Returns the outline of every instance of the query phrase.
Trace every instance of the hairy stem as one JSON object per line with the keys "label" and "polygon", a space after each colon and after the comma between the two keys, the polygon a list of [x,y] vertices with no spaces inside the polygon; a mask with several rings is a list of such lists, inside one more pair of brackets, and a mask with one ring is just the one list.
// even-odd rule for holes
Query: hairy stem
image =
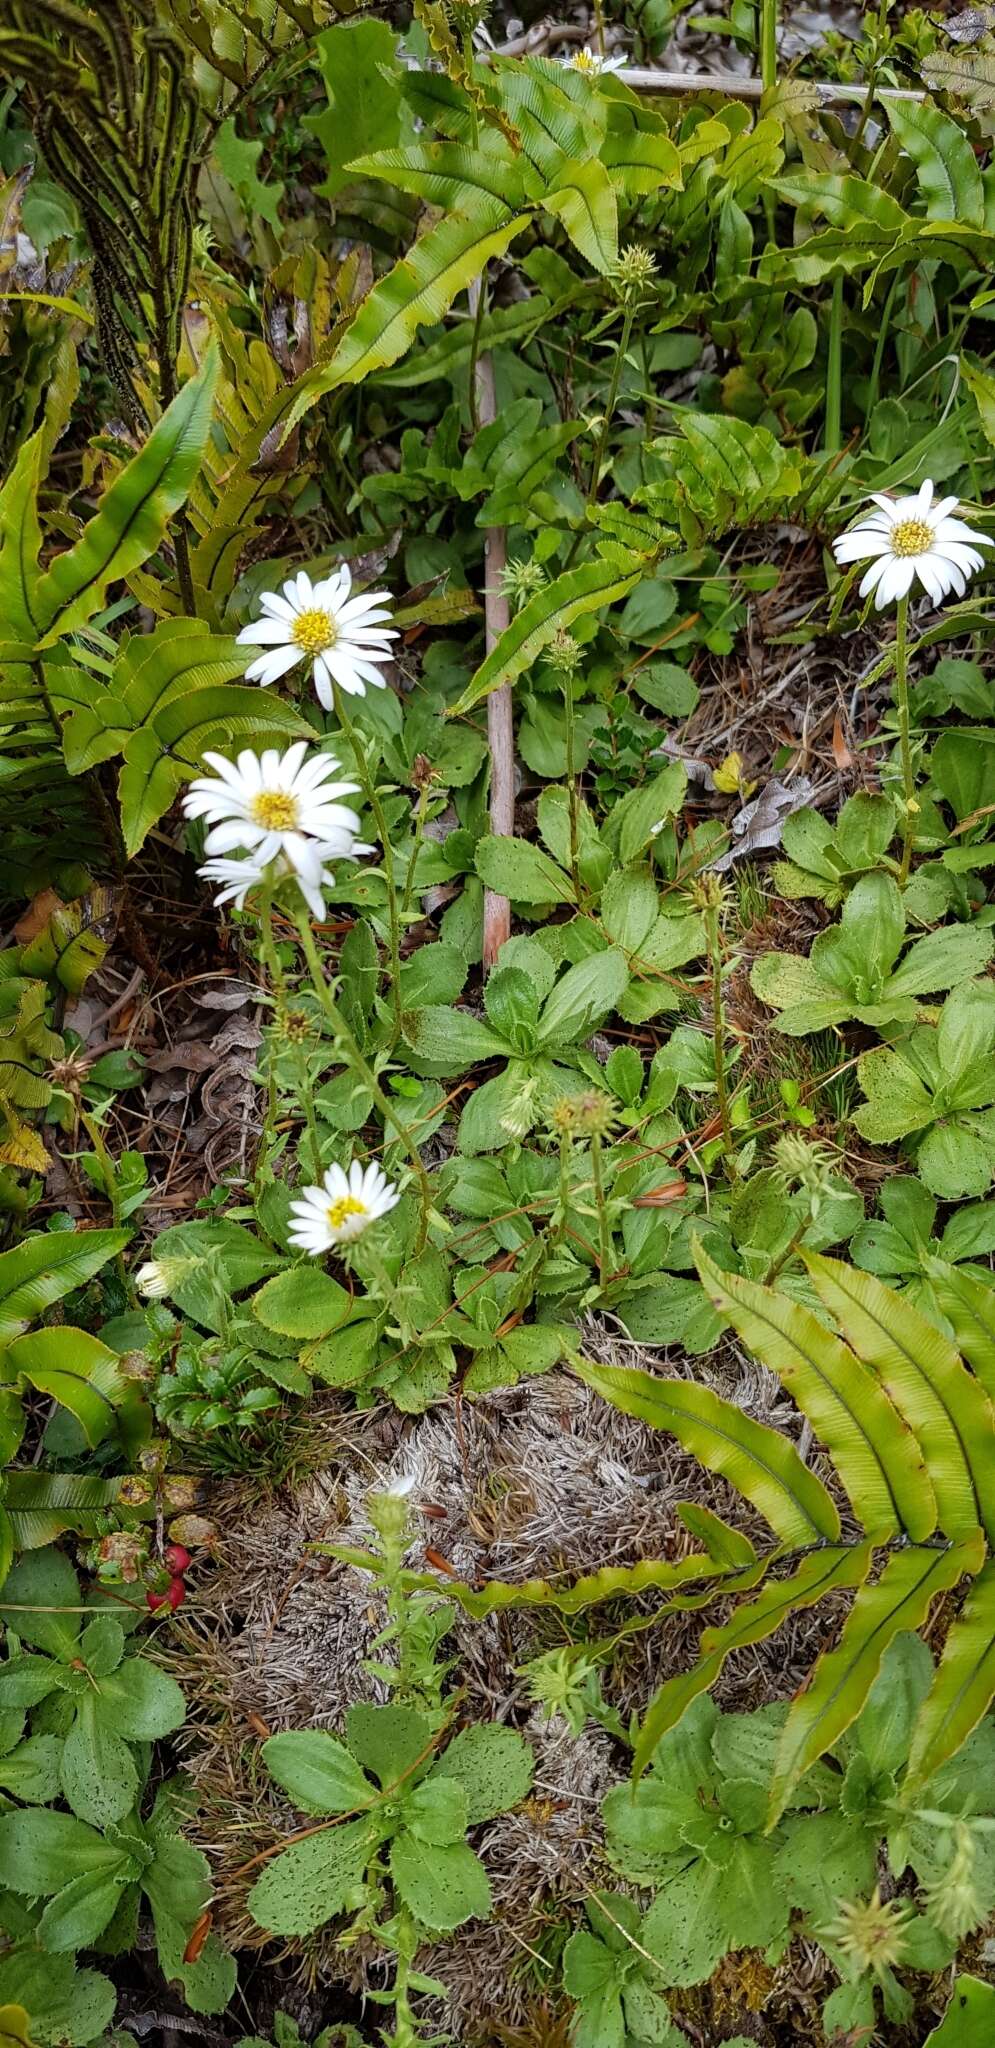
{"label": "hairy stem", "polygon": [[420,1215],[416,1249],[419,1253],[425,1246],[432,1198],[430,1183],[415,1140],[387,1096],[361,1051],[332,993],[314,939],[310,924],[304,911],[299,909],[295,920],[314,990],[331,1025],[347,1066],[355,1073],[371,1096],[387,1128],[392,1130],[408,1155],[419,1187]]}
{"label": "hairy stem", "polygon": [[362,790],[375,820],[382,850],[382,862],[387,888],[391,982],[391,993],[394,1021],[389,1050],[393,1050],[401,1037],[402,997],[400,977],[400,923],[394,854],[386,818],[368,761],[363,738],[349,715],[342,690],[337,684],[333,685],[335,710],[340,726],[353,751]]}
{"label": "hairy stem", "polygon": [[897,604],[895,647],[895,675],[904,808],[903,821],[903,842],[898,881],[903,888],[909,877],[913,847],[914,823],[918,808],[915,798],[915,783],[912,759],[907,664],[907,632],[908,598],[903,596]]}

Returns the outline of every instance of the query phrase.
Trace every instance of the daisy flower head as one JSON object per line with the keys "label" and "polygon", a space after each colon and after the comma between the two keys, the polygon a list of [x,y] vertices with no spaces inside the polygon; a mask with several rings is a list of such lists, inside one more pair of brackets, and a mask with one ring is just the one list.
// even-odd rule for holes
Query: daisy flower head
{"label": "daisy flower head", "polygon": [[241,751],[234,763],[216,753],[206,752],[203,759],[217,773],[193,781],[182,799],[187,818],[205,818],[210,826],[204,842],[208,856],[225,855],[239,849],[252,853],[263,868],[282,854],[293,872],[315,878],[321,865],[318,849],[328,856],[352,857],[360,822],[357,812],[337,800],[358,790],[355,783],[330,781],[340,767],[335,757],[309,749],[307,741],[296,742],[285,751],[266,749],[260,757],[250,750]]}
{"label": "daisy flower head", "polygon": [[376,1220],[390,1211],[400,1199],[399,1192],[374,1162],[365,1167],[353,1160],[347,1171],[337,1164],[328,1168],[321,1186],[305,1187],[302,1197],[290,1205],[292,1227],[288,1234],[289,1242],[298,1249],[317,1256],[357,1238]]}
{"label": "daisy flower head", "polygon": [[352,580],[348,566],[342,565],[331,575],[314,583],[304,570],[284,584],[281,593],[263,593],[259,599],[263,616],[238,634],[238,643],[262,646],[266,651],[248,665],[244,678],[269,687],[302,660],[311,660],[317,698],[325,710],[332,709],[334,683],[348,694],[364,695],[367,685],[386,687],[380,668],[391,660],[390,642],[399,635],[390,625],[389,593],[376,591],[351,596]]}
{"label": "daisy flower head", "polygon": [[[325,864],[330,855],[340,853],[340,848],[329,848],[318,843],[313,848],[317,868],[306,871],[293,867],[282,852],[268,864],[251,853],[239,858],[220,856],[205,861],[197,872],[207,883],[220,885],[215,900],[215,908],[220,910],[230,903],[239,911],[244,910],[249,892],[266,882],[278,883],[291,877],[295,879],[309,911],[317,921],[324,918],[326,907],[325,896],[334,884],[334,872]],[[373,848],[355,842],[352,849],[352,855],[373,852]]]}
{"label": "daisy flower head", "polygon": [[580,73],[585,76],[594,78],[605,74],[618,72],[625,68],[626,60],[625,54],[621,53],[608,57],[594,51],[588,44],[581,49],[577,50],[568,58],[560,60],[563,67]]}
{"label": "daisy flower head", "polygon": [[993,546],[992,540],[971,528],[958,516],[960,508],[955,496],[934,500],[934,484],[927,479],[914,495],[897,499],[872,493],[873,510],[859,524],[832,542],[836,562],[842,566],[866,560],[870,563],[858,587],[862,598],[874,592],[876,610],[907,597],[916,578],[936,606],[953,591],[963,597],[969,576],[986,566],[979,548]]}

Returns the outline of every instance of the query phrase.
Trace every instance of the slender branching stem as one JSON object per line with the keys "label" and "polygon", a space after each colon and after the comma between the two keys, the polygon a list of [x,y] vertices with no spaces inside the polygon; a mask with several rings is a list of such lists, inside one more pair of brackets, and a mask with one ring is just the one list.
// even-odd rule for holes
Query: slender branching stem
{"label": "slender branching stem", "polygon": [[376,1075],[361,1051],[328,983],[307,916],[302,909],[297,911],[295,919],[313,987],[329,1022],[345,1062],[371,1096],[387,1128],[393,1132],[408,1155],[419,1187],[420,1215],[416,1248],[419,1253],[425,1246],[432,1200],[430,1183],[414,1137],[382,1088]]}
{"label": "slender branching stem", "polygon": [[915,797],[915,783],[912,759],[908,686],[908,658],[907,635],[908,599],[904,596],[897,604],[895,647],[895,674],[899,727],[900,756],[903,788],[903,844],[898,880],[900,888],[905,886],[910,872],[917,805]]}
{"label": "slender branching stem", "polygon": [[367,756],[364,739],[349,715],[344,694],[336,683],[334,687],[335,712],[340,726],[353,751],[360,784],[374,818],[382,849],[382,865],[386,882],[393,1018],[393,1029],[389,1047],[392,1052],[401,1037],[402,995],[400,976],[400,923],[394,854],[387,821]]}

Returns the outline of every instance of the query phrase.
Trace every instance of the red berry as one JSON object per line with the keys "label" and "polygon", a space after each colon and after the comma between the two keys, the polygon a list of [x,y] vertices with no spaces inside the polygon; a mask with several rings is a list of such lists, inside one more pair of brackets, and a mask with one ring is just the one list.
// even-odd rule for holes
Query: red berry
{"label": "red berry", "polygon": [[166,1596],[166,1601],[173,1611],[179,1608],[185,1597],[185,1586],[182,1577],[176,1576],[171,1581]]}
{"label": "red berry", "polygon": [[172,1574],[182,1576],[189,1567],[192,1561],[190,1552],[181,1544],[177,1543],[170,1543],[164,1551],[164,1563]]}
{"label": "red berry", "polygon": [[146,1603],[150,1611],[154,1613],[168,1602],[168,1593],[149,1590],[146,1593]]}

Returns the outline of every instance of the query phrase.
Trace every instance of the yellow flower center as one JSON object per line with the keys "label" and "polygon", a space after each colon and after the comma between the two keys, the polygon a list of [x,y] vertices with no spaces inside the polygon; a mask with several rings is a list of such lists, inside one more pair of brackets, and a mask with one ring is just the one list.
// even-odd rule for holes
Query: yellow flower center
{"label": "yellow flower center", "polygon": [[298,806],[295,797],[280,791],[262,791],[252,799],[251,816],[253,821],[269,831],[290,831],[298,825]]}
{"label": "yellow flower center", "polygon": [[572,61],[573,68],[579,72],[591,75],[597,75],[600,71],[600,59],[587,49],[581,49],[576,52]]}
{"label": "yellow flower center", "polygon": [[927,552],[933,544],[933,530],[925,521],[918,519],[909,519],[897,523],[893,526],[890,537],[890,544],[893,554],[899,557],[913,557]]}
{"label": "yellow flower center", "polygon": [[357,1216],[367,1216],[369,1212],[364,1202],[352,1195],[340,1198],[329,1206],[326,1213],[330,1227],[334,1230],[339,1230],[351,1218]]}
{"label": "yellow flower center", "polygon": [[292,631],[293,642],[307,655],[315,656],[324,652],[334,644],[337,637],[335,623],[330,613],[320,607],[303,610],[296,618]]}

